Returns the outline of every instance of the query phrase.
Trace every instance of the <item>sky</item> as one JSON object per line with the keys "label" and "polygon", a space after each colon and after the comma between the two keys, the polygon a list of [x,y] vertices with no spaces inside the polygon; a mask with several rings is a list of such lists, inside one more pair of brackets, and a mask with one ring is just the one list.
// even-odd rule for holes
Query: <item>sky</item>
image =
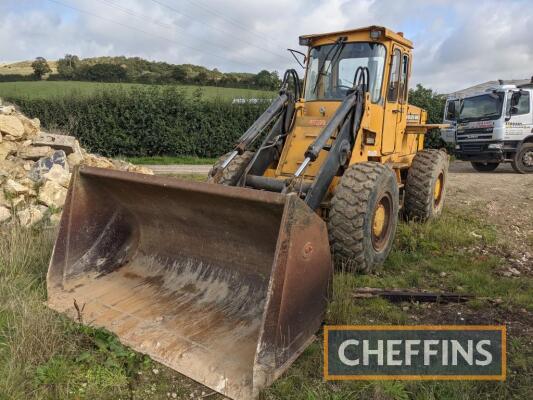
{"label": "sky", "polygon": [[54,61],[68,53],[82,57],[126,55],[179,64],[190,63],[218,69],[224,72],[257,72],[263,69],[283,71],[288,68],[298,68],[286,48],[305,50],[298,45],[299,35],[341,30],[372,25],[381,25],[402,33],[414,43],[414,63],[410,86],[419,83],[440,93],[448,93],[489,80],[502,79],[524,79],[533,76],[533,0],[267,0],[0,0],[0,62],[28,60],[40,56]]}

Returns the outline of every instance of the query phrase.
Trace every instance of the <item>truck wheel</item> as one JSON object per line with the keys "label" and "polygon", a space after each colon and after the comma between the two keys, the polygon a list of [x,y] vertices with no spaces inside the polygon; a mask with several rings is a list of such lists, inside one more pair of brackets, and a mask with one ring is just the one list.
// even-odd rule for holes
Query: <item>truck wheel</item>
{"label": "truck wheel", "polygon": [[330,244],[334,255],[346,263],[352,269],[366,272],[371,271],[384,262],[392,248],[398,220],[399,204],[399,190],[395,175],[391,169],[374,161],[352,165],[346,170],[336,188],[331,203],[328,222],[328,229]]}
{"label": "truck wheel", "polygon": [[495,162],[471,162],[472,167],[477,171],[480,172],[490,172],[495,170],[499,165],[499,163]]}
{"label": "truck wheel", "polygon": [[216,176],[219,168],[231,153],[227,153],[219,158],[217,162],[213,166],[209,172],[207,182],[231,186],[236,185],[252,158],[254,153],[250,151],[246,151],[241,155],[237,155],[222,172],[220,176]]}
{"label": "truck wheel", "polygon": [[522,174],[533,173],[533,143],[524,143],[515,155],[512,162],[512,166],[515,171]]}
{"label": "truck wheel", "polygon": [[404,208],[404,212],[407,218],[423,222],[438,216],[442,212],[446,191],[448,176],[448,155],[442,151],[429,149],[431,150],[424,150],[416,154],[409,169],[405,187]]}

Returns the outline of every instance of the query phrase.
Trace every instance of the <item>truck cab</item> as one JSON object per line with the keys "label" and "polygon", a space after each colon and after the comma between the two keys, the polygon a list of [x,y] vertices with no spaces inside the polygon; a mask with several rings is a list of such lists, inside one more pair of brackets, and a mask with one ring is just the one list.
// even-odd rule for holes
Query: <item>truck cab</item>
{"label": "truck cab", "polygon": [[457,112],[456,147],[456,157],[461,160],[470,161],[475,169],[481,172],[494,171],[500,163],[511,163],[516,172],[523,173],[533,173],[533,78],[531,83],[519,86],[502,84],[496,87],[488,89],[484,92],[463,98],[459,102],[459,107]]}

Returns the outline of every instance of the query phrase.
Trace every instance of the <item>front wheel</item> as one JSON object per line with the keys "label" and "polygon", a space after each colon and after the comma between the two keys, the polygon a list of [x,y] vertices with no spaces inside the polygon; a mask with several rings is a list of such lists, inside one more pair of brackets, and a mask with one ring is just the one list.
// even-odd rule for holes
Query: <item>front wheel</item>
{"label": "front wheel", "polygon": [[328,229],[330,244],[335,257],[346,263],[349,268],[365,272],[370,272],[385,261],[392,248],[398,220],[399,204],[399,191],[396,176],[390,168],[375,162],[368,162],[352,165],[346,170],[335,190],[331,203],[328,222]]}
{"label": "front wheel", "polygon": [[417,153],[414,158],[411,166],[408,171],[407,181],[405,186],[404,209],[404,213],[408,219],[424,222],[441,214],[444,202],[448,177],[448,155],[442,151],[429,149]]}
{"label": "front wheel", "polygon": [[499,162],[471,162],[472,167],[477,171],[480,172],[489,172],[493,171],[499,166]]}
{"label": "front wheel", "polygon": [[513,169],[517,172],[523,174],[529,173],[533,173],[533,143],[524,143],[520,148],[513,159],[512,164]]}
{"label": "front wheel", "polygon": [[220,184],[228,186],[235,186],[241,177],[253,157],[254,153],[250,151],[246,151],[241,155],[237,155],[226,167],[221,174],[217,174],[221,166],[231,153],[228,153],[220,157],[209,172],[207,182],[212,183]]}

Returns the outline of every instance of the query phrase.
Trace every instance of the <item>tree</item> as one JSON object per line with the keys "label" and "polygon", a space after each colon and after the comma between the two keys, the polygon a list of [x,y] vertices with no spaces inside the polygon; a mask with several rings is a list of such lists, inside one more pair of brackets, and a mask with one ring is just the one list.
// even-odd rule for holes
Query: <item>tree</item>
{"label": "tree", "polygon": [[270,73],[271,77],[271,89],[274,90],[279,89],[279,88],[281,84],[281,79],[280,79],[278,71],[273,71]]}
{"label": "tree", "polygon": [[182,83],[187,81],[188,75],[187,71],[185,67],[181,65],[178,65],[173,68],[172,73],[172,78],[178,82],[182,82]]}
{"label": "tree", "polygon": [[72,79],[75,75],[75,71],[78,66],[80,62],[79,58],[75,55],[67,54],[64,57],[58,60],[57,67],[58,72],[61,77],[67,79]]}
{"label": "tree", "polygon": [[202,71],[198,73],[194,79],[198,84],[205,85],[209,82],[209,76],[207,72],[206,71]]}
{"label": "tree", "polygon": [[[417,84],[416,89],[409,89],[409,103],[415,106],[425,109],[428,113],[428,118],[427,122],[433,124],[442,123],[446,97],[435,92],[431,89],[425,88],[421,85]],[[445,142],[442,139],[439,130],[431,130],[425,137],[425,146],[432,148],[440,148],[446,146]]]}
{"label": "tree", "polygon": [[428,123],[442,123],[444,110],[446,99],[444,95],[440,95],[429,88],[425,88],[421,85],[417,84],[415,89],[410,89],[409,94],[409,103],[424,109],[428,112]]}
{"label": "tree", "polygon": [[119,65],[106,63],[101,63],[93,65],[87,68],[85,74],[87,79],[92,81],[107,82],[121,82],[126,81],[127,75],[125,68]]}
{"label": "tree", "polygon": [[262,70],[256,75],[254,80],[257,87],[263,89],[270,89],[272,84],[272,78],[270,72],[266,70]]}
{"label": "tree", "polygon": [[47,62],[45,58],[41,57],[37,57],[33,63],[31,65],[33,69],[33,73],[36,78],[40,80],[46,74],[51,72],[51,69]]}

